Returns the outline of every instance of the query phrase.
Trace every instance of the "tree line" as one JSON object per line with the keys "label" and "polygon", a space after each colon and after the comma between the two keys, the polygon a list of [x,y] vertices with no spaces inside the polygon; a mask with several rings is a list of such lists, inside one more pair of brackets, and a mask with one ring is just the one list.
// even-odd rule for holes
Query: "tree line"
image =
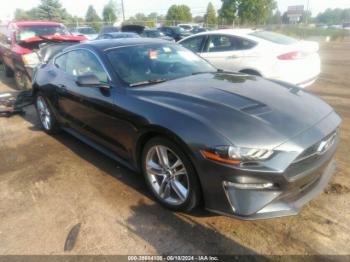
{"label": "tree line", "polygon": [[62,5],[59,0],[41,0],[39,5],[29,10],[25,10],[18,8],[15,11],[14,16],[14,20],[18,21],[35,20],[56,21],[64,23],[70,25],[74,25],[87,23],[96,29],[99,30],[102,24],[114,24],[117,20],[117,14],[118,14],[116,2],[114,0],[110,0],[104,7],[102,13],[102,18],[100,17],[95,9],[92,5],[88,6],[85,17],[84,18],[76,16],[70,15],[67,11]]}
{"label": "tree line", "polygon": [[[213,4],[210,1],[207,6],[206,12],[202,15],[193,16],[190,8],[186,5],[171,5],[165,15],[161,15],[155,12],[146,15],[142,13],[138,13],[133,16],[128,18],[124,23],[142,24],[149,27],[154,27],[159,23],[170,25],[175,25],[179,23],[200,23],[210,27],[217,27],[218,24],[222,25],[251,26],[269,24],[276,24],[289,23],[287,13],[282,14],[277,8],[276,0],[221,0],[222,4],[220,9],[216,10]],[[14,16],[16,21],[23,20],[50,20],[62,22],[69,25],[88,24],[98,30],[104,24],[114,24],[118,18],[119,10],[115,0],[111,0],[104,6],[101,17],[92,5],[88,6],[85,17],[71,16],[58,0],[41,0],[39,5],[29,10],[16,9]],[[304,11],[300,23],[308,23],[339,24],[350,21],[350,9],[338,9],[328,9],[312,18],[310,11]]]}

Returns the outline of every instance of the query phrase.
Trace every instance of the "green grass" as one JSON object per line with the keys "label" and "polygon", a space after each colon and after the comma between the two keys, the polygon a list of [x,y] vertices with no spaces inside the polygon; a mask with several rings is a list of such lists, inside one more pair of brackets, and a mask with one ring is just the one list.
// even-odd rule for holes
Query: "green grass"
{"label": "green grass", "polygon": [[297,38],[303,39],[311,37],[325,37],[329,36],[331,41],[342,41],[345,37],[349,37],[350,36],[350,32],[349,30],[337,29],[330,29],[316,28],[297,26],[279,26],[281,27],[277,27],[273,28],[273,32],[274,31],[287,35]]}

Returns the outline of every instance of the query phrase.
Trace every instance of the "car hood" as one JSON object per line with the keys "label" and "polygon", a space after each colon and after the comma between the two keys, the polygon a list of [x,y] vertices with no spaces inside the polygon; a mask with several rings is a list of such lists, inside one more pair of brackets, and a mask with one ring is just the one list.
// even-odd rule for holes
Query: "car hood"
{"label": "car hood", "polygon": [[87,39],[83,36],[64,35],[47,35],[45,36],[37,36],[28,38],[21,41],[20,43],[26,43],[28,44],[42,42],[79,42],[84,41]]}
{"label": "car hood", "polygon": [[313,126],[330,114],[333,110],[330,106],[315,96],[295,86],[270,81],[259,77],[227,73],[207,73],[168,81],[156,85],[139,88],[141,94],[139,98],[177,111],[189,115],[195,119],[205,123],[208,127],[213,128],[227,139],[237,146],[273,148],[294,137]]}

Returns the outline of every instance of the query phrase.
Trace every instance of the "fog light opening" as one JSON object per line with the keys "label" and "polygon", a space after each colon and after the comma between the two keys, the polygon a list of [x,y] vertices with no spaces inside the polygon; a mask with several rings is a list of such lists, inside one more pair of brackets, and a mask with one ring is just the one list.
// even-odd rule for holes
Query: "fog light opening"
{"label": "fog light opening", "polygon": [[225,181],[223,183],[225,188],[226,187],[233,187],[239,189],[269,189],[276,188],[277,184],[276,186],[275,184],[270,182],[262,183],[236,183]]}

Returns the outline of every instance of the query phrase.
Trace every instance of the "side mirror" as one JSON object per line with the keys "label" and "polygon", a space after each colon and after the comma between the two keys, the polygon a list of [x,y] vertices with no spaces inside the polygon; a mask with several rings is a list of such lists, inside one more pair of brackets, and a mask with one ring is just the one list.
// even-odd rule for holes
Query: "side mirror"
{"label": "side mirror", "polygon": [[89,74],[87,75],[83,75],[78,77],[76,82],[78,86],[83,87],[99,87],[103,85],[97,77],[97,76],[93,74]]}

